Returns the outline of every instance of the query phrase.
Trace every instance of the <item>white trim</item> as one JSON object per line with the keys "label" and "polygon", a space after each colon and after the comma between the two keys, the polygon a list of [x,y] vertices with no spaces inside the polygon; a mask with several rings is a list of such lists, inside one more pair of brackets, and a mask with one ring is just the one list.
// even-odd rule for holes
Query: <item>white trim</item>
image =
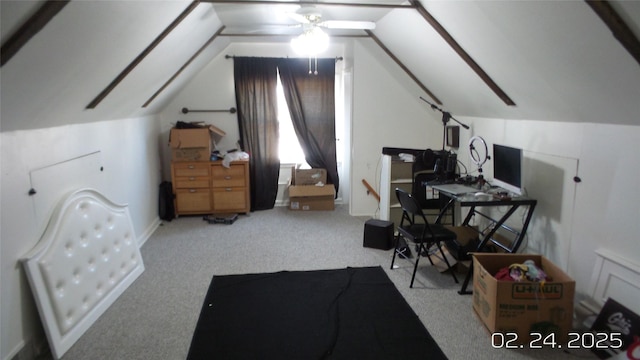
{"label": "white trim", "polygon": [[595,309],[596,305],[602,307],[609,296],[637,313],[640,313],[640,305],[636,302],[640,295],[640,266],[626,258],[606,249],[597,249],[595,252],[597,256],[594,264],[594,268],[587,292],[595,303],[590,308]]}
{"label": "white trim", "polygon": [[137,243],[138,241],[138,247],[141,248],[162,223],[161,219],[157,216],[152,223],[147,228],[143,234],[139,237],[138,238]]}
{"label": "white trim", "polygon": [[24,340],[21,340],[7,355],[3,360],[10,360],[12,359],[19,354],[24,350],[26,345]]}

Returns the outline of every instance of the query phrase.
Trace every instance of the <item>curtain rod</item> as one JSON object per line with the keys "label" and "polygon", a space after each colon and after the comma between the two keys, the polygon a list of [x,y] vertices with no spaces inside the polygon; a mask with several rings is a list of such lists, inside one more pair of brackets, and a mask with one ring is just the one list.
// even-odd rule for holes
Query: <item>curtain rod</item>
{"label": "curtain rod", "polygon": [[[237,57],[234,55],[230,55],[226,54],[225,57],[227,59],[231,59]],[[342,61],[343,59],[343,57],[335,57],[335,60],[338,61]],[[280,57],[283,59],[287,59],[290,57]],[[300,57],[301,59],[305,57]]]}
{"label": "curtain rod", "polygon": [[236,108],[232,107],[230,109],[226,109],[204,110],[199,110],[189,109],[185,107],[181,110],[183,114],[186,114],[190,112],[228,112],[232,114],[236,112],[237,111]]}

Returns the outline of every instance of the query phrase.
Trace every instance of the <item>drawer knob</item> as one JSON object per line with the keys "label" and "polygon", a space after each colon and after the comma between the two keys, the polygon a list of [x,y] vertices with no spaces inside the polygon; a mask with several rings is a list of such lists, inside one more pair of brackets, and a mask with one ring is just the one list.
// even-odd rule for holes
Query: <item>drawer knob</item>
{"label": "drawer knob", "polygon": [[233,178],[230,176],[225,176],[224,179],[226,180],[230,180]]}
{"label": "drawer knob", "polygon": [[190,169],[194,169],[196,167],[193,165],[188,165],[189,170]]}
{"label": "drawer knob", "polygon": [[226,187],[225,191],[229,192],[233,190],[231,188],[227,188]]}
{"label": "drawer knob", "polygon": [[189,189],[190,194],[191,193],[194,193],[198,191],[194,189]]}
{"label": "drawer knob", "polygon": [[189,177],[189,181],[194,181],[195,179],[195,177]]}

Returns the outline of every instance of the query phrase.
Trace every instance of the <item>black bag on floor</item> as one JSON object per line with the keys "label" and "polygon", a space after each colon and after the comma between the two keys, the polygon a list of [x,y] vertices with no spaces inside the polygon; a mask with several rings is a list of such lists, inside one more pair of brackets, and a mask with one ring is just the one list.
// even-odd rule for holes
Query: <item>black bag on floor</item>
{"label": "black bag on floor", "polygon": [[166,221],[170,221],[175,218],[174,199],[172,188],[172,182],[165,181],[160,184],[159,195],[159,218]]}

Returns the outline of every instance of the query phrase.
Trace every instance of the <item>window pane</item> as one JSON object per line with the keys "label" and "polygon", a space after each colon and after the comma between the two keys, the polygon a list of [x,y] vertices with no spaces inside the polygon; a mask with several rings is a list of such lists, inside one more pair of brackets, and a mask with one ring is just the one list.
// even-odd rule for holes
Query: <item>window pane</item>
{"label": "window pane", "polygon": [[279,158],[282,163],[301,163],[306,166],[305,157],[294,130],[288,107],[287,106],[282,85],[278,75],[277,84],[277,103],[279,127]]}

